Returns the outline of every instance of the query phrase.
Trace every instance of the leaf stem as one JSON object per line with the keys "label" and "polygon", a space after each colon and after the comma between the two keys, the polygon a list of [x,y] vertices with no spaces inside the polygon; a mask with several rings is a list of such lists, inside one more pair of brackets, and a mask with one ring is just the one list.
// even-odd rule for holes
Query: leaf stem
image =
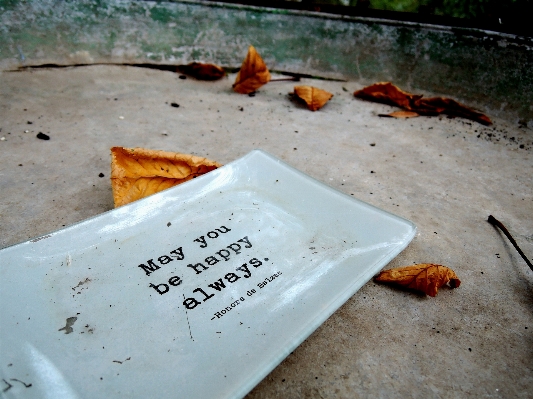
{"label": "leaf stem", "polygon": [[488,222],[497,227],[502,231],[513,245],[518,252],[525,261],[532,271],[533,271],[533,265],[528,259],[518,245],[510,233],[504,225],[498,220],[491,215],[489,215],[488,220]]}
{"label": "leaf stem", "polygon": [[270,82],[274,82],[289,81],[300,81],[300,77],[298,76],[293,76],[295,77],[287,78],[271,79]]}

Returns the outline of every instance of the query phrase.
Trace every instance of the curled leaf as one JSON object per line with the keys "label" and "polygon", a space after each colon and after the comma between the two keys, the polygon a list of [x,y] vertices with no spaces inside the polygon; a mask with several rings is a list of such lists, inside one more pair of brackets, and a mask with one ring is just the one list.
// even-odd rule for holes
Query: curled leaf
{"label": "curled leaf", "polygon": [[490,125],[492,122],[489,117],[452,99],[440,97],[425,98],[421,95],[417,95],[406,92],[389,82],[381,82],[366,87],[361,90],[355,91],[353,96],[371,101],[378,102],[400,107],[408,111],[416,112],[420,115],[425,115],[429,116],[443,114],[460,117],[473,120],[485,125]]}
{"label": "curled leaf", "polygon": [[220,167],[219,163],[204,158],[186,154],[137,148],[112,147],[111,152],[111,181],[115,207],[118,207],[182,183],[203,174]]}
{"label": "curled leaf", "polygon": [[263,60],[252,45],[250,46],[246,57],[243,62],[240,70],[233,85],[233,90],[238,93],[245,94],[251,93],[257,90],[257,89],[270,81],[271,77],[270,73]]}
{"label": "curled leaf", "polygon": [[353,93],[355,97],[400,107],[405,109],[410,110],[412,106],[411,104],[422,97],[422,95],[416,95],[406,92],[389,82],[381,82],[366,87]]}
{"label": "curled leaf", "polygon": [[309,86],[294,86],[294,92],[299,98],[305,102],[310,110],[315,111],[323,107],[333,96],[333,94],[321,89],[315,87]]}
{"label": "curled leaf", "polygon": [[193,77],[199,80],[203,80],[212,81],[220,79],[224,77],[226,73],[224,69],[217,65],[213,64],[193,62],[187,65],[182,65],[178,66],[178,71]]}
{"label": "curled leaf", "polygon": [[391,269],[380,272],[374,279],[376,282],[389,283],[401,286],[423,292],[428,295],[433,297],[437,295],[438,289],[448,283],[452,289],[459,287],[461,282],[453,270],[445,266],[433,264],[419,264],[417,265],[409,266]]}

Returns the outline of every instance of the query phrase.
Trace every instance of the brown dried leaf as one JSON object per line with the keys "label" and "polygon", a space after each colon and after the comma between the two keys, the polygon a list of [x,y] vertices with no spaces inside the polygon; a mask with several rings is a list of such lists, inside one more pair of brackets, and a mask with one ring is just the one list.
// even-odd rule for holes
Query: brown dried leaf
{"label": "brown dried leaf", "polygon": [[111,152],[111,181],[115,207],[118,207],[182,183],[203,174],[220,167],[219,163],[204,158],[186,154],[137,148],[112,147]]}
{"label": "brown dried leaf", "polygon": [[204,80],[211,81],[218,80],[222,78],[226,75],[225,70],[218,65],[205,63],[193,62],[187,65],[180,65],[178,68],[179,71],[183,73],[193,77],[199,80]]}
{"label": "brown dried leaf", "polygon": [[432,98],[422,98],[417,101],[415,111],[423,115],[429,115],[446,114],[452,116],[461,117],[472,120],[484,125],[491,125],[492,123],[491,119],[487,116],[452,99],[439,97],[434,97]]}
{"label": "brown dried leaf", "polygon": [[433,264],[419,264],[417,265],[409,266],[391,269],[383,271],[374,278],[375,282],[389,283],[420,291],[432,297],[436,296],[439,288],[449,283],[451,288],[455,288],[459,287],[461,282],[453,270],[445,266]]}
{"label": "brown dried leaf", "polygon": [[257,90],[257,89],[270,81],[271,77],[270,73],[263,60],[252,45],[250,46],[246,57],[243,62],[240,70],[233,85],[233,90],[238,93],[247,94],[251,93]]}
{"label": "brown dried leaf", "polygon": [[333,94],[321,89],[315,87],[309,86],[294,86],[294,93],[301,99],[305,102],[310,110],[315,111],[323,107],[333,96]]}
{"label": "brown dried leaf", "polygon": [[371,101],[378,102],[401,107],[408,111],[412,111],[422,115],[433,116],[431,115],[446,114],[473,120],[485,125],[490,125],[492,122],[489,117],[452,99],[439,97],[425,98],[421,95],[416,95],[403,91],[389,82],[380,82],[354,92],[354,96]]}
{"label": "brown dried leaf", "polygon": [[383,103],[390,105],[397,106],[410,110],[411,104],[414,100],[423,97],[420,95],[414,95],[407,92],[403,91],[396,86],[389,82],[380,82],[354,92],[354,96],[371,101]]}

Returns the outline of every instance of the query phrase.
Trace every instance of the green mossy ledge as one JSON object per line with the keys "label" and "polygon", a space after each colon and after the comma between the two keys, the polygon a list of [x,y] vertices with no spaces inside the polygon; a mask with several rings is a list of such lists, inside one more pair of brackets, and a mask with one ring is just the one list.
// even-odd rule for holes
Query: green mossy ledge
{"label": "green mossy ledge", "polygon": [[240,66],[250,43],[256,47],[271,70],[308,74],[321,77],[354,80],[367,84],[379,81],[391,81],[405,90],[449,96],[473,106],[492,116],[501,117],[533,129],[533,39],[472,29],[454,28],[330,15],[318,13],[207,2],[169,1],[82,0],[74,2],[59,2],[52,0],[0,0],[0,71],[15,70],[22,66],[35,66],[45,64],[71,65],[101,63],[131,63],[180,64],[196,61],[213,62],[232,69]]}

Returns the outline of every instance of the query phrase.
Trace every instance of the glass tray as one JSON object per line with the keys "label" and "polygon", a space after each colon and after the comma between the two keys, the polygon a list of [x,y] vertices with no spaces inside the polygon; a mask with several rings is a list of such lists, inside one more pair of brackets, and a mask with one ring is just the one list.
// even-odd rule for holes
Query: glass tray
{"label": "glass tray", "polygon": [[6,397],[27,398],[226,398],[243,397],[353,294],[410,243],[417,229],[408,221],[343,194],[315,180],[258,149],[233,162],[187,183],[55,232],[0,251],[0,388]]}

